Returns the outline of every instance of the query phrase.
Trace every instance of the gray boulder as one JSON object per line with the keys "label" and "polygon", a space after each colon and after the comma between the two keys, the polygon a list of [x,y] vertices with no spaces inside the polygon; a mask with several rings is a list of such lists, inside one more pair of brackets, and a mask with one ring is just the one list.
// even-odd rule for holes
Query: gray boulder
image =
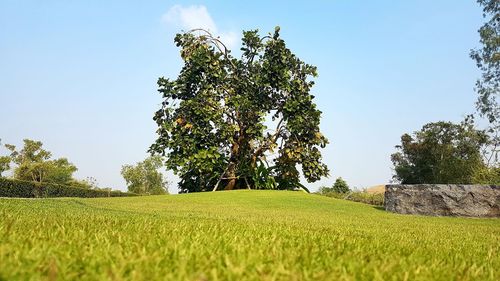
{"label": "gray boulder", "polygon": [[492,185],[455,185],[433,184],[419,184],[415,185],[386,185],[384,207],[388,211],[404,214],[414,214],[438,216],[458,216],[481,217],[500,217],[500,186]]}

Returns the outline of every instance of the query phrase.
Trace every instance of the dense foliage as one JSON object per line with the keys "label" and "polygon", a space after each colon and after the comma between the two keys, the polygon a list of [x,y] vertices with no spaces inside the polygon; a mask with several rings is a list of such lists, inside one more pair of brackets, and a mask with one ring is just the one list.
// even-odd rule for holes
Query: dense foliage
{"label": "dense foliage", "polygon": [[350,191],[349,185],[347,184],[345,180],[344,180],[340,177],[338,177],[332,187],[332,191],[334,192],[341,193],[346,193]]}
{"label": "dense foliage", "polygon": [[449,122],[442,122],[430,123],[423,126],[422,130],[416,132],[412,135],[404,134],[401,138],[401,144],[395,147],[399,150],[391,156],[395,172],[394,179],[404,184],[433,183],[465,184],[480,183],[497,183],[500,179],[495,177],[496,169],[490,170],[485,163],[481,151],[489,142],[488,136],[484,131],[476,130],[471,120],[467,119],[459,125]]}
{"label": "dense foliage", "polygon": [[162,159],[158,156],[152,156],[134,165],[126,165],[122,166],[121,173],[127,184],[128,191],[139,194],[154,194],[152,195],[164,194],[168,192],[168,182],[164,178],[162,174],[158,169],[162,167]]}
{"label": "dense foliage", "polygon": [[343,280],[347,281],[380,280],[427,280],[500,281],[500,263],[499,246],[500,220],[414,216],[393,214],[368,205],[318,196],[307,195],[302,192],[252,191],[241,191],[175,195],[116,198],[37,200],[18,200],[0,199],[0,280],[201,280],[255,280],[270,281]]}
{"label": "dense foliage", "polygon": [[290,189],[300,187],[299,176],[299,164],[306,180],[313,182],[328,174],[328,169],[321,161],[320,147],[327,145],[327,140],[319,131],[321,112],[317,109],[310,91],[314,83],[311,78],[316,76],[316,68],[302,61],[288,49],[279,34],[279,27],[274,33],[260,38],[257,30],[243,32],[241,58],[235,58],[220,40],[203,29],[176,35],[175,44],[180,47],[184,66],[176,80],[158,78],[159,91],[164,99],[161,109],[156,112],[154,119],[158,126],[158,138],[150,148],[151,152],[167,156],[165,166],[180,176],[180,192],[246,188],[269,189]]}
{"label": "dense foliage", "polygon": [[67,184],[71,182],[73,178],[73,173],[78,169],[65,158],[51,159],[52,153],[42,148],[43,142],[25,139],[23,148],[21,150],[17,150],[15,145],[6,144],[5,146],[10,152],[9,160],[16,165],[14,168],[14,179],[39,182],[46,182],[62,184]]}
{"label": "dense foliage", "polygon": [[115,197],[134,196],[137,194],[131,193],[126,193],[119,191],[103,190],[98,189],[78,188],[78,187],[49,183],[43,183],[11,179],[4,178],[0,178],[0,197],[14,197],[29,198],[52,197],[85,197],[89,198],[94,197]]}

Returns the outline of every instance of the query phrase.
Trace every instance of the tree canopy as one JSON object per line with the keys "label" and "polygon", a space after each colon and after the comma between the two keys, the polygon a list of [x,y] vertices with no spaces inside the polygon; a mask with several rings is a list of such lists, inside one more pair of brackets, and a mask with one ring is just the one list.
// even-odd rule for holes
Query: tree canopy
{"label": "tree canopy", "polygon": [[128,191],[139,194],[164,194],[168,192],[168,184],[161,173],[157,170],[162,167],[162,161],[160,156],[152,156],[134,165],[126,165],[122,166],[121,173],[127,184]]}
{"label": "tree canopy", "polygon": [[241,58],[234,57],[219,38],[204,30],[196,30],[176,35],[174,42],[180,49],[184,64],[177,79],[173,80],[162,77],[158,79],[159,91],[164,99],[162,105],[155,115],[158,138],[150,148],[150,152],[167,156],[164,164],[181,178],[179,186],[181,192],[241,188],[290,189],[300,187],[299,167],[307,181],[313,182],[328,174],[328,168],[321,160],[321,150],[328,142],[319,129],[321,111],[317,109],[310,91],[315,82],[311,79],[317,76],[316,67],[303,62],[286,47],[277,27],[274,33],[261,37],[257,30],[243,32]]}
{"label": "tree canopy", "polygon": [[15,145],[6,144],[5,147],[10,151],[10,155],[9,159],[17,166],[14,169],[14,178],[21,180],[24,180],[40,182],[47,182],[63,184],[67,184],[71,182],[73,174],[77,169],[76,167],[65,158],[51,159],[52,153],[42,148],[43,144],[42,142],[28,139],[23,139],[24,145],[21,150],[17,150]]}
{"label": "tree canopy", "polygon": [[394,166],[395,173],[394,178],[404,184],[416,184],[423,183],[436,184],[440,183],[459,184],[467,184],[478,183],[491,180],[486,178],[482,180],[477,179],[487,170],[481,150],[488,144],[489,140],[488,135],[483,131],[474,129],[473,120],[467,119],[460,124],[456,124],[449,122],[437,122],[424,125],[420,131],[414,132],[414,135],[404,134],[401,138],[401,144],[395,147],[399,150],[390,156]]}

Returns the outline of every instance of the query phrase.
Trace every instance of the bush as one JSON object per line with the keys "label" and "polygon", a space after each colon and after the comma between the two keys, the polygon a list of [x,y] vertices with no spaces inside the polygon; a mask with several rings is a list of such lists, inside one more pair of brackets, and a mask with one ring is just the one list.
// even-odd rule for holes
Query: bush
{"label": "bush", "polygon": [[500,167],[484,167],[484,168],[476,170],[473,177],[473,182],[479,184],[487,184],[500,185]]}
{"label": "bush", "polygon": [[347,183],[340,177],[338,178],[337,178],[332,188],[332,191],[339,193],[347,193],[351,190],[350,189]]}
{"label": "bush", "polygon": [[114,197],[137,196],[133,193],[127,193],[119,191],[112,191],[93,189],[88,189],[64,185],[48,183],[42,183],[12,179],[0,178],[0,197],[10,197],[33,198],[62,197],[81,197],[85,198],[104,197]]}

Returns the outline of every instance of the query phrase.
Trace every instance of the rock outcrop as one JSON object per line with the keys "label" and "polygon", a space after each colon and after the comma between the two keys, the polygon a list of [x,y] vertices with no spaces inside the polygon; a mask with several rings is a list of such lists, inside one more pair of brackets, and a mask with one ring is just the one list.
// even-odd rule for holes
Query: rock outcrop
{"label": "rock outcrop", "polygon": [[386,185],[384,206],[386,210],[389,211],[404,214],[414,214],[440,216],[458,216],[481,217],[500,217],[500,186],[490,185],[460,185],[428,184],[418,184],[416,185]]}

